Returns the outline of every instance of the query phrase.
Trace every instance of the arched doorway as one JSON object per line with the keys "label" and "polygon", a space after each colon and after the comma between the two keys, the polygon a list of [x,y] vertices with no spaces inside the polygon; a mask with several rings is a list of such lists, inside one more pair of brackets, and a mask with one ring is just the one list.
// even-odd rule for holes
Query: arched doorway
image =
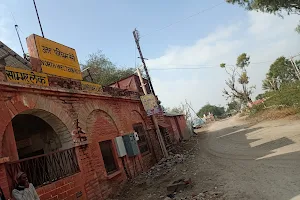
{"label": "arched doorway", "polygon": [[15,116],[12,120],[12,127],[14,134],[18,153],[19,159],[21,159],[49,153],[57,150],[64,149],[70,147],[72,138],[67,128],[60,119],[53,114],[44,110],[35,109],[26,111]]}
{"label": "arched doorway", "polygon": [[62,147],[60,140],[58,136],[50,125],[40,118],[33,115],[25,114],[19,114],[12,120],[12,124],[18,152],[19,158],[20,159],[31,157],[51,152],[57,150]]}
{"label": "arched doorway", "polygon": [[[70,148],[74,146],[70,132],[64,123],[55,115],[47,111],[39,109],[33,109],[22,112],[16,115],[6,129],[3,143],[4,149],[12,149],[6,152],[8,156],[15,158],[6,164],[6,169],[8,177],[10,189],[14,188],[16,174],[21,171],[24,171],[27,175],[29,180],[36,186],[42,186],[79,172],[79,168],[75,148]],[[8,138],[13,135],[15,139],[15,144],[8,142]]]}

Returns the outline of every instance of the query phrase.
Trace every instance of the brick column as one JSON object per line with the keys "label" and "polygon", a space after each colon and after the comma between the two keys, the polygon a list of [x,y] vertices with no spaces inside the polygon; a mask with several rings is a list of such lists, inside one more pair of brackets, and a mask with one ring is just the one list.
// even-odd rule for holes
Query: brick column
{"label": "brick column", "polygon": [[9,161],[7,157],[4,158],[0,158],[0,186],[2,189],[7,200],[10,196],[11,196],[9,186],[7,175],[5,167],[5,162]]}
{"label": "brick column", "polygon": [[7,125],[6,129],[4,133],[2,151],[2,157],[7,156],[5,157],[9,157],[10,161],[13,161],[18,160],[18,154],[17,147],[16,143],[13,129],[12,122],[11,122]]}
{"label": "brick column", "polygon": [[92,200],[98,200],[103,199],[101,193],[101,188],[99,184],[97,174],[94,168],[92,161],[90,149],[90,143],[89,145],[81,146],[76,147],[76,152],[79,165],[81,172],[82,179],[81,179],[84,183],[85,192],[86,192],[87,199]]}

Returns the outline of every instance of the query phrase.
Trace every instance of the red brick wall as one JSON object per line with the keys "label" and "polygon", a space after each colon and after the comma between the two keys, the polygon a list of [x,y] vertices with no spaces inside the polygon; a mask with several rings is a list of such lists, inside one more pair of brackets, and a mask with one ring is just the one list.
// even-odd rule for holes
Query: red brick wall
{"label": "red brick wall", "polygon": [[173,117],[165,116],[167,122],[169,122],[170,126],[169,130],[171,138],[173,143],[178,143],[180,140],[180,127],[177,126],[175,119],[175,117]]}
{"label": "red brick wall", "polygon": [[81,174],[79,173],[74,175],[57,181],[51,184],[49,184],[45,186],[37,188],[37,192],[41,200],[61,200],[86,199],[86,197],[84,189],[82,184],[81,183]]}
{"label": "red brick wall", "polygon": [[178,122],[181,134],[182,134],[183,138],[189,138],[190,136],[190,135],[187,130],[187,124],[184,116],[183,115],[181,116],[176,116],[176,118]]}
{"label": "red brick wall", "polygon": [[[66,178],[37,189],[42,199],[64,199],[64,197],[72,199],[77,192],[82,191],[82,199],[93,199],[97,200],[106,199],[109,195],[114,194],[119,190],[121,185],[125,183],[127,179],[121,160],[117,155],[115,144],[113,143],[113,150],[117,164],[119,168],[118,172],[112,175],[107,175],[104,165],[99,144],[100,141],[109,140],[113,139],[117,136],[128,134],[133,132],[132,124],[142,122],[147,132],[147,136],[151,145],[151,153],[144,156],[138,156],[134,158],[125,157],[125,161],[127,166],[130,170],[132,176],[136,176],[140,172],[149,168],[158,160],[162,159],[162,154],[154,127],[150,117],[147,117],[140,101],[126,98],[116,98],[78,93],[71,92],[62,89],[40,88],[33,88],[29,86],[17,86],[3,85],[0,82],[0,114],[1,118],[0,123],[0,151],[0,157],[9,156],[11,161],[18,159],[14,138],[13,131],[10,126],[13,117],[21,113],[34,114],[46,121],[50,126],[55,126],[57,118],[62,123],[54,129],[63,133],[62,137],[70,146],[74,145],[70,135],[76,128],[76,120],[78,119],[79,125],[86,134],[88,138],[88,145],[79,147],[76,147],[77,156],[81,172],[71,177]],[[6,185],[0,185],[8,194],[7,178],[5,173],[1,173],[1,163],[0,165],[0,181],[3,180]],[[163,115],[157,115],[159,121],[164,121]],[[37,114],[37,110],[46,112]]]}

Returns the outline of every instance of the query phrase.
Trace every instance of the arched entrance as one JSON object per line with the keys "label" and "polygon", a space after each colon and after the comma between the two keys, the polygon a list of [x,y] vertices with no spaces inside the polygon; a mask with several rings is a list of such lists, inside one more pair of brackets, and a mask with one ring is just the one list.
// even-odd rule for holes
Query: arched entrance
{"label": "arched entrance", "polygon": [[12,124],[14,132],[18,153],[20,159],[39,155],[51,152],[57,150],[62,147],[60,140],[58,136],[50,125],[40,118],[33,115],[26,114],[17,115],[12,121]]}
{"label": "arched entrance", "polygon": [[[16,174],[21,171],[24,171],[27,175],[30,182],[31,182],[36,186],[42,186],[79,172],[79,168],[75,148],[70,148],[74,146],[70,132],[64,123],[55,115],[47,111],[39,109],[31,109],[18,114],[13,118],[7,127],[4,135],[3,148],[7,156],[12,157],[11,162],[6,163],[6,169],[8,177],[10,189],[14,188]],[[15,143],[11,143],[12,137],[13,135],[15,139]]]}
{"label": "arched entrance", "polygon": [[66,127],[58,117],[51,113],[44,110],[35,109],[26,111],[15,116],[12,120],[12,127],[14,134],[18,153],[19,159],[21,159],[48,153],[58,150],[63,149],[70,147],[71,143],[71,135]]}

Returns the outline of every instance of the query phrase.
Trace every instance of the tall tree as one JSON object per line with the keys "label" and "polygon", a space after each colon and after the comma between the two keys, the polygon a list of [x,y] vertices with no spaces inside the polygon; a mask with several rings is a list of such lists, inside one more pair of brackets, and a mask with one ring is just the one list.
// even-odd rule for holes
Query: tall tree
{"label": "tall tree", "polygon": [[[300,15],[300,1],[298,0],[225,0],[229,3],[236,4],[238,4],[248,10],[255,10],[270,13],[277,14],[281,16],[282,18],[282,12],[284,11],[288,13],[286,14],[296,14]],[[296,29],[297,32],[300,33],[300,22]]]}
{"label": "tall tree", "polygon": [[[237,99],[241,101],[243,103],[252,102],[251,95],[253,91],[254,87],[255,86],[248,86],[249,82],[249,78],[247,74],[247,69],[250,64],[250,55],[249,57],[246,53],[242,53],[237,59],[237,62],[235,66],[228,66],[224,63],[220,64],[220,67],[225,69],[225,70],[229,76],[229,79],[225,81],[227,86],[231,90],[225,89],[224,89],[223,93],[227,99]],[[240,87],[236,84],[239,83]],[[236,81],[237,77],[239,79]]]}
{"label": "tall tree", "polygon": [[[117,81],[134,73],[136,69],[132,68],[119,68],[113,63],[100,51],[96,53],[90,54],[88,60],[83,64],[81,64],[83,70],[88,68],[89,71],[95,83],[97,83],[103,85],[107,85]],[[88,80],[91,81],[88,73],[86,69],[84,76],[84,80]]]}
{"label": "tall tree", "polygon": [[[279,89],[281,84],[284,83],[289,83],[298,80],[297,74],[294,68],[289,60],[282,56],[282,57],[277,58],[274,62],[270,67],[265,80],[263,80],[263,84],[262,86],[264,90],[269,90],[273,91]],[[296,61],[297,64],[300,61]]]}
{"label": "tall tree", "polygon": [[200,117],[202,117],[204,113],[205,114],[207,115],[210,112],[211,113],[215,116],[219,117],[225,114],[225,108],[223,107],[221,107],[209,104],[208,102],[207,104],[202,107],[198,112],[197,115]]}

